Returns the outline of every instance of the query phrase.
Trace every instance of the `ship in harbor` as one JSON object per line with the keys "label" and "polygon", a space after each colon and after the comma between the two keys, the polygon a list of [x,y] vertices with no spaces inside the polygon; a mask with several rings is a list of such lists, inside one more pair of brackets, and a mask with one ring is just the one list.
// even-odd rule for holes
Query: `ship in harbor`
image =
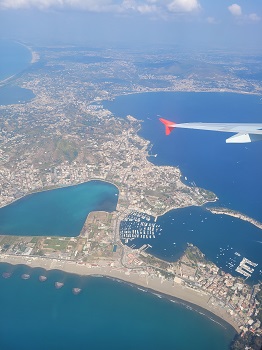
{"label": "ship in harbor", "polygon": [[120,238],[124,240],[126,244],[130,240],[132,240],[137,238],[142,239],[155,239],[157,234],[160,235],[162,230],[160,226],[156,222],[152,220],[152,217],[146,214],[135,211],[133,211],[125,217],[121,222],[120,227]]}

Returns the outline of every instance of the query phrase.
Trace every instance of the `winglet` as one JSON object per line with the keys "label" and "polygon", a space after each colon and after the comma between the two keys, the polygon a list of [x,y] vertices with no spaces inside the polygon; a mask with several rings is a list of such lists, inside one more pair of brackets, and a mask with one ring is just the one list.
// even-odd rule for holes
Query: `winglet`
{"label": "winglet", "polygon": [[159,118],[159,119],[165,126],[165,131],[166,135],[169,135],[175,127],[176,124],[175,123],[162,118]]}

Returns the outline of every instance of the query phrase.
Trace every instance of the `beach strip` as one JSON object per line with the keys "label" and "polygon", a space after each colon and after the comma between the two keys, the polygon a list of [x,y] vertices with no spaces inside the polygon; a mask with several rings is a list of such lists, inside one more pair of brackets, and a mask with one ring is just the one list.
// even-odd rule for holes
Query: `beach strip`
{"label": "beach strip", "polygon": [[145,289],[157,292],[165,295],[169,297],[173,297],[181,300],[182,303],[187,302],[193,304],[210,312],[228,323],[239,333],[240,329],[234,319],[221,307],[215,307],[209,302],[210,298],[210,295],[187,287],[173,281],[168,280],[155,277],[153,278],[142,272],[144,271],[128,270],[123,268],[106,266],[101,262],[92,264],[88,263],[78,263],[74,261],[70,261],[44,258],[40,257],[28,257],[26,260],[25,257],[7,255],[2,255],[0,258],[0,262],[4,263],[8,263],[12,265],[26,265],[34,268],[38,267],[43,268],[46,270],[60,270],[64,272],[85,276],[91,276],[98,275],[119,280],[136,285]]}

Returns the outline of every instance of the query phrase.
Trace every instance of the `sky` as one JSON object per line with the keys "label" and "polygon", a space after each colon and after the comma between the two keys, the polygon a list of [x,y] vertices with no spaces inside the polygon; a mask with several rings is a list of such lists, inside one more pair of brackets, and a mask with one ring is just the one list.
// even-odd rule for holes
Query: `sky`
{"label": "sky", "polygon": [[236,0],[237,2],[225,0],[0,0],[0,38],[5,38],[25,41],[34,44],[86,44],[96,46],[122,46],[127,47],[146,46],[181,46],[187,48],[225,48],[245,50],[262,50],[262,0]]}

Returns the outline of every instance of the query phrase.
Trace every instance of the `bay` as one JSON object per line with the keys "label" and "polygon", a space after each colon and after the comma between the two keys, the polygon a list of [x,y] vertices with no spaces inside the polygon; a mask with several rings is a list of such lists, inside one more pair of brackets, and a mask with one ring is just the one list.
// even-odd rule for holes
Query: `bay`
{"label": "bay", "polygon": [[92,211],[98,210],[105,211],[112,211],[116,208],[118,196],[118,189],[112,184],[100,181],[91,181],[82,184],[46,191],[35,193],[24,197],[0,209],[0,234],[11,235],[20,235],[37,236],[41,235],[52,236],[78,236],[83,226],[87,216]]}
{"label": "bay", "polygon": [[0,105],[20,104],[23,103],[28,102],[34,98],[35,97],[34,93],[30,90],[28,89],[22,88],[18,86],[8,84],[2,87],[0,87]]}
{"label": "bay", "polygon": [[[45,271],[41,269],[32,269],[27,266],[13,266],[6,264],[0,264],[0,276],[7,271],[12,272],[11,278],[0,278],[0,288],[1,292],[0,305],[1,310],[0,317],[1,326],[0,331],[0,349],[25,349],[29,350],[34,349],[103,349],[107,348],[124,349],[176,349],[183,350],[196,349],[207,350],[211,349],[218,350],[228,349],[231,340],[235,333],[232,328],[224,323],[219,324],[217,318],[213,317],[213,321],[206,316],[183,306],[152,294],[143,292],[127,284],[114,281],[105,278],[83,277],[64,273],[60,271]],[[74,295],[71,290],[76,287],[83,289],[78,295]],[[59,289],[55,288],[55,281],[63,282],[64,286]],[[39,281],[40,273],[48,278],[44,283]],[[23,273],[30,274],[30,278],[26,280],[20,279]]]}
{"label": "bay", "polygon": [[224,140],[232,134],[226,133],[185,129],[175,129],[171,135],[167,137],[164,132],[164,127],[158,120],[160,116],[178,123],[185,122],[235,122],[262,123],[262,101],[260,96],[229,93],[162,92],[119,96],[114,101],[104,101],[103,106],[111,111],[116,116],[125,117],[129,114],[143,121],[140,135],[151,142],[153,146],[152,153],[157,154],[156,158],[150,156],[150,161],[158,165],[164,165],[179,166],[188,184],[193,182],[198,186],[215,192],[219,199],[218,205],[225,206],[244,213],[262,221],[262,165],[261,161],[262,147],[262,142],[257,142],[246,144],[226,144]]}
{"label": "bay", "polygon": [[[103,278],[85,278],[56,271],[47,272],[40,269],[31,269],[27,266],[12,266],[0,263],[0,275],[8,270],[13,275],[7,279],[0,278],[1,297],[0,302],[1,312],[0,349],[66,349],[83,348],[102,349],[106,347],[123,348],[123,343],[126,349],[146,349],[175,348],[181,350],[194,349],[227,349],[234,333],[231,327],[225,329],[205,316],[164,299],[139,291],[133,287]],[[70,196],[65,188],[59,190],[49,191],[28,196],[4,208],[0,209],[2,228],[7,234],[28,235],[53,235],[74,236],[78,235],[88,212],[92,210],[113,210],[117,196],[113,197],[115,189],[107,191],[103,195],[90,189],[91,197],[83,198],[85,192],[82,187],[80,198],[73,188]],[[1,104],[19,103],[26,100],[26,92],[0,89]],[[0,80],[22,71],[26,66],[20,68],[14,64],[6,69]],[[154,125],[149,121],[147,131],[151,132],[158,129],[157,118]],[[58,290],[53,286],[56,280],[65,282],[64,287]],[[47,281],[41,283],[37,278],[44,273],[48,276]],[[73,295],[72,287],[82,288],[80,295]],[[29,273],[32,277],[28,280],[21,280],[22,273]],[[160,163],[167,161],[162,156],[154,160]],[[68,218],[74,224],[61,226]],[[193,176],[188,181],[198,181]],[[56,194],[60,190],[67,195]],[[79,203],[85,203],[85,210]],[[65,208],[60,212],[61,207]]]}
{"label": "bay", "polygon": [[[149,239],[143,238],[135,238],[126,243],[124,239],[122,241],[129,246],[135,245],[135,248],[139,248],[147,242],[150,246],[147,252],[167,261],[175,261],[183,255],[188,243],[195,245],[205,254],[206,259],[213,262],[224,271],[239,277],[241,275],[235,271],[241,260],[245,257],[257,264],[251,276],[248,281],[255,283],[262,279],[262,231],[255,226],[249,223],[233,217],[213,214],[202,207],[189,207],[173,210],[162,216],[158,217],[156,223],[153,217],[145,223],[154,223],[160,227],[154,238]],[[120,229],[124,229],[130,222],[122,221]],[[143,229],[145,220],[141,219],[139,223]],[[133,221],[133,230],[137,229],[137,222]]]}
{"label": "bay", "polygon": [[32,57],[31,51],[24,45],[14,41],[1,39],[0,40],[0,82],[17,74],[21,72],[28,67],[31,61]]}
{"label": "bay", "polygon": [[[261,160],[262,142],[246,144],[226,144],[225,139],[231,135],[226,133],[191,130],[175,129],[169,137],[165,135],[163,125],[157,120],[161,117],[177,122],[262,122],[262,102],[260,96],[228,93],[211,93],[179,92],[175,93],[161,92],[121,96],[112,101],[104,101],[104,107],[112,111],[115,116],[124,117],[129,114],[143,121],[140,135],[151,142],[153,146],[150,154],[157,154],[157,157],[149,157],[150,161],[157,165],[178,166],[182,172],[182,180],[189,185],[196,185],[215,192],[220,200],[207,206],[222,206],[236,210],[262,221],[262,165]],[[224,270],[238,276],[235,269],[241,259],[245,257],[259,264],[252,275],[253,283],[261,279],[262,271],[262,230],[244,221],[223,215],[214,215],[200,208],[186,208],[169,212],[156,220],[162,229],[161,235],[153,239],[136,239],[128,243],[139,247],[147,242],[153,247],[147,251],[168,261],[175,261],[184,251],[188,242],[197,245],[207,258],[215,263]]]}
{"label": "bay", "polygon": [[27,102],[31,100],[35,97],[34,93],[30,90],[11,84],[11,81],[6,81],[6,80],[16,76],[21,73],[29,67],[32,57],[31,50],[24,45],[15,41],[0,39],[0,105],[18,104]]}

